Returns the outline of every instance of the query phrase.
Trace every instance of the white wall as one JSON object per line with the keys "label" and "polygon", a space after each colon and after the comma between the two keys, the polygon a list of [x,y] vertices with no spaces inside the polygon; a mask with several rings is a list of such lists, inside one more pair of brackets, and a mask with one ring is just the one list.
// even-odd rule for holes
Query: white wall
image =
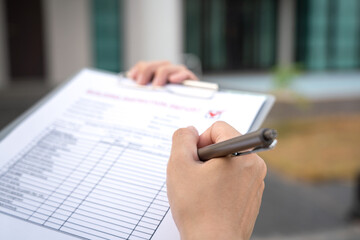
{"label": "white wall", "polygon": [[46,56],[47,78],[50,84],[57,84],[76,73],[82,68],[92,66],[92,59],[90,25],[90,18],[91,10],[89,5],[90,1],[86,0],[43,0],[44,13]]}
{"label": "white wall", "polygon": [[295,38],[295,4],[296,4],[295,0],[279,0],[278,16],[279,14],[278,21],[278,52],[277,56],[278,56],[277,64],[282,65],[288,65],[294,63],[295,59],[294,47],[295,43],[294,44]]}
{"label": "white wall", "polygon": [[125,16],[124,23],[124,58],[125,68],[128,68],[140,60],[169,60],[175,63],[180,63],[182,60],[183,49],[182,18],[182,0],[126,0],[124,6],[124,11]]}
{"label": "white wall", "polygon": [[8,70],[7,53],[6,48],[7,50],[6,43],[6,37],[5,31],[6,33],[5,24],[5,17],[4,0],[0,0],[0,88],[1,88],[5,87],[8,83]]}

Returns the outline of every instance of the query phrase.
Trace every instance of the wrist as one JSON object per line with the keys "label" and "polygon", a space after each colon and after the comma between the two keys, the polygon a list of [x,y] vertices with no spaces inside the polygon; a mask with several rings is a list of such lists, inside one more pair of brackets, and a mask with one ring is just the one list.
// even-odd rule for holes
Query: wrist
{"label": "wrist", "polygon": [[181,240],[218,240],[222,239],[231,240],[245,240],[245,239],[239,227],[235,229],[230,227],[221,226],[217,224],[213,224],[215,225],[203,226],[198,226],[194,225],[180,232],[181,238]]}

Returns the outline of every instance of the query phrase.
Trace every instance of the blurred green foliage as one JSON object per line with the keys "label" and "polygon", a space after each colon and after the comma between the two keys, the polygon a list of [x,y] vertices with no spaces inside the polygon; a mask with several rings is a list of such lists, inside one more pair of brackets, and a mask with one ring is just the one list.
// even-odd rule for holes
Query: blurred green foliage
{"label": "blurred green foliage", "polygon": [[285,89],[289,88],[294,79],[302,73],[302,67],[298,64],[294,64],[290,65],[276,66],[273,70],[273,81],[275,89]]}

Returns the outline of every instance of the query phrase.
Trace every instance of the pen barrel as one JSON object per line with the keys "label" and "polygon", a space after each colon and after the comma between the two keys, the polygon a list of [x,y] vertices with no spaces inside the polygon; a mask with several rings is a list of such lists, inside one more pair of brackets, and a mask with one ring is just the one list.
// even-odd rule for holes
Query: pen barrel
{"label": "pen barrel", "polygon": [[257,147],[268,146],[273,142],[273,139],[266,137],[266,133],[270,130],[266,128],[263,128],[256,131],[221,142],[203,147],[203,148],[198,149],[198,155],[200,160],[206,161],[212,158],[224,157],[230,154],[238,152],[243,151]]}

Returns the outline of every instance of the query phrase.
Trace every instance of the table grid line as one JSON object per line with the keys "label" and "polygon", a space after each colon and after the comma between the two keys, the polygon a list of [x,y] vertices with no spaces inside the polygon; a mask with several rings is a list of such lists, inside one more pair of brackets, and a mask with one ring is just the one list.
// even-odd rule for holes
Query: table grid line
{"label": "table grid line", "polygon": [[[86,158],[86,155],[80,162],[73,170],[62,182],[63,183],[68,179],[70,175],[72,175],[81,164]],[[48,197],[48,198],[44,200],[42,204],[39,205],[38,210],[44,202],[49,198],[50,198],[50,196],[54,194],[56,191],[61,185],[60,183],[51,193]],[[87,154],[88,156],[91,152],[90,150],[89,153]],[[33,214],[28,218],[29,220]],[[98,144],[95,144],[95,148],[96,146]],[[34,213],[37,211],[36,209]]]}
{"label": "table grid line", "polygon": [[[160,172],[154,175],[147,167],[141,168],[143,162],[149,158],[149,153],[155,165],[162,166],[161,162],[166,155],[147,150],[139,152],[141,145],[128,142],[119,144],[118,140],[113,137],[105,137],[100,134],[89,134],[82,132],[76,132],[74,137],[65,126],[56,127],[52,126],[45,129],[43,133],[38,136],[37,141],[30,144],[26,147],[26,152],[19,153],[13,161],[11,166],[0,177],[3,181],[0,190],[0,208],[6,207],[3,203],[9,200],[9,206],[13,205],[15,209],[10,211],[18,212],[18,214],[6,214],[61,232],[80,237],[91,236],[102,238],[100,233],[109,234],[114,233],[117,238],[116,232],[125,233],[115,227],[118,226],[131,232],[126,239],[139,234],[138,238],[142,238],[146,235],[152,236],[155,231],[169,209],[166,197],[165,182],[157,188],[152,186],[162,179]],[[121,162],[117,164],[118,160],[129,161],[129,156],[132,151],[140,156],[129,166],[125,167]],[[82,156],[82,160],[74,164],[74,168],[63,165],[66,161],[71,163],[71,158]],[[93,152],[100,155],[91,163],[87,163],[86,159],[91,156]],[[88,227],[91,231],[87,232],[70,226],[67,223],[73,226],[81,222],[85,223],[79,225],[83,229]],[[83,177],[73,179],[69,177],[79,169]],[[119,189],[115,190],[111,187],[113,183],[120,183]],[[134,223],[130,221],[129,214],[134,214],[141,218],[133,217]],[[83,165],[89,167],[89,170],[80,170],[79,167]],[[126,178],[114,174],[118,169]],[[110,201],[115,196],[120,196],[119,201]],[[85,142],[91,144],[92,148],[86,148]],[[115,148],[121,150],[120,154],[113,152]],[[109,229],[109,232],[101,232],[101,229]],[[104,174],[94,173],[95,169]],[[39,196],[44,196],[43,200],[39,201]],[[118,213],[110,212],[112,208]],[[36,154],[45,150],[42,155]],[[60,203],[55,199],[63,199]],[[129,199],[133,199],[139,203],[135,203]],[[54,227],[61,223],[59,228]],[[93,205],[99,205],[98,209]],[[51,173],[57,171],[59,174]],[[28,215],[28,218],[21,217]],[[128,130],[124,132],[134,132]],[[99,141],[95,139],[101,137]],[[88,216],[93,216],[87,220]],[[119,127],[116,131],[120,131]],[[53,131],[55,135],[51,135]],[[81,197],[83,193],[85,197]]]}
{"label": "table grid line", "polygon": [[146,210],[145,210],[143,215],[141,217],[139,221],[136,226],[135,226],[133,230],[129,236],[130,238],[131,236],[135,230],[138,225],[141,221],[144,216],[148,211],[148,210],[152,204],[159,194],[159,193],[164,186],[165,184],[165,182],[161,188],[160,188],[158,192],[155,196],[152,201],[148,206]]}
{"label": "table grid line", "polygon": [[[62,226],[64,226],[64,224],[73,214],[78,208],[86,199],[91,193],[102,179],[104,178],[106,174],[112,167],[116,162],[121,155],[126,149],[126,148],[127,147],[123,148],[121,152],[118,156],[109,167],[108,169],[104,174],[98,181],[85,197],[86,198],[83,198],[81,202],[71,214],[60,227],[59,229],[61,229]],[[106,154],[109,150],[109,148],[104,155],[103,156],[107,155]],[[93,170],[92,168],[89,173]],[[98,161],[100,162],[100,161],[102,158]],[[108,147],[110,148],[112,147]]]}
{"label": "table grid line", "polygon": [[[53,213],[56,212],[56,211],[69,197],[78,187],[83,180],[88,176],[100,161],[101,160],[100,158],[96,164],[95,163],[92,169],[90,169],[90,170],[82,179],[76,186],[67,196],[63,201],[56,209]],[[94,149],[98,146],[98,142],[89,152],[90,153],[86,156],[90,155],[90,154],[93,150]],[[76,168],[82,164],[80,162],[79,164],[74,170],[70,175],[69,173],[69,177],[71,176],[73,172],[75,172]],[[46,221],[43,223],[47,223],[45,222],[53,215],[50,215]],[[102,155],[104,156],[108,151],[107,149],[106,152]],[[84,157],[83,161],[85,161],[86,157]],[[56,191],[55,189],[54,193]],[[65,178],[65,180],[64,183],[66,180]]]}

